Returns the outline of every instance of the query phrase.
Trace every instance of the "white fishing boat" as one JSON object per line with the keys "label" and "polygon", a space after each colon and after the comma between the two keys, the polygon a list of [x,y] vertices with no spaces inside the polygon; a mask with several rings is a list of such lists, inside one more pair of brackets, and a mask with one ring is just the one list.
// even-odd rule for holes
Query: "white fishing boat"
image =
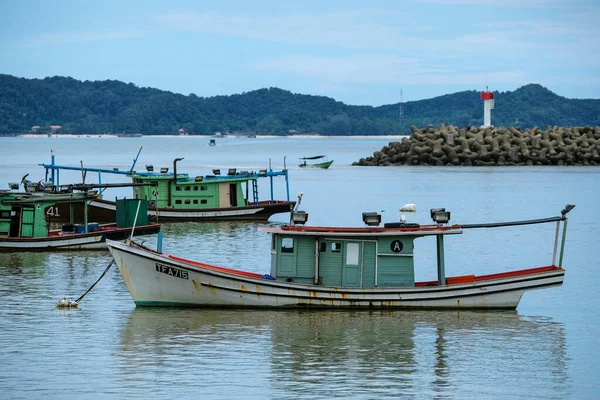
{"label": "white fishing boat", "polygon": [[[532,220],[478,224],[449,224],[450,212],[443,209],[430,210],[435,224],[424,225],[395,222],[380,227],[381,215],[374,213],[362,213],[366,227],[344,228],[303,226],[309,215],[303,211],[294,211],[290,225],[280,227],[265,227],[261,229],[272,234],[271,267],[268,274],[260,274],[215,266],[152,250],[130,241],[126,242],[108,241],[108,245],[133,299],[137,306],[292,308],[300,307],[361,308],[424,308],[515,309],[526,291],[562,285],[565,271],[562,267],[567,221],[566,215],[574,206],[569,205],[556,217]],[[552,263],[546,266],[489,274],[446,277],[444,257],[444,239],[448,236],[459,234],[468,229],[549,223],[556,222]],[[437,281],[415,282],[413,240],[435,236],[437,243]],[[563,226],[558,265],[556,261],[561,223]]]}

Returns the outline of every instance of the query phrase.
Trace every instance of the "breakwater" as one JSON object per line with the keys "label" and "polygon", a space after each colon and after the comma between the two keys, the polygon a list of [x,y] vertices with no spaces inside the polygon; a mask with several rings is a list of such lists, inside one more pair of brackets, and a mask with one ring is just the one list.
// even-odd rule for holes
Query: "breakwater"
{"label": "breakwater", "polygon": [[439,166],[513,166],[536,165],[600,165],[600,126],[592,127],[547,127],[545,131],[537,127],[523,130],[514,127],[482,128],[472,127],[468,129],[442,125],[435,129],[431,124],[426,128],[411,126],[412,136],[402,138],[401,142],[391,142],[380,150],[374,152],[372,157],[362,158],[351,165],[370,166],[432,165]]}

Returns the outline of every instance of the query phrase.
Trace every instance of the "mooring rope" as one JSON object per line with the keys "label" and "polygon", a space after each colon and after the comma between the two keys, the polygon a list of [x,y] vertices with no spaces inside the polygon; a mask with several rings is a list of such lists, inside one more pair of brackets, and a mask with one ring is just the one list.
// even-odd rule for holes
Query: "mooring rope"
{"label": "mooring rope", "polygon": [[66,298],[61,299],[56,306],[58,308],[77,308],[78,304],[95,286],[104,276],[115,262],[113,258],[106,268],[100,276],[91,286],[86,292],[74,301],[71,301]]}

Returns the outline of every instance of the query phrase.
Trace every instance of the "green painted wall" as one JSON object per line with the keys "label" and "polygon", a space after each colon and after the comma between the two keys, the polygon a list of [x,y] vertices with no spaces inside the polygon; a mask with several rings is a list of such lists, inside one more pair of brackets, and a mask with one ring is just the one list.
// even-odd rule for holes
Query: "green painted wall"
{"label": "green painted wall", "polygon": [[[335,239],[321,239],[319,247],[319,272],[324,286],[342,287],[345,269],[347,243],[360,243],[360,273],[363,288],[375,287],[376,279],[378,287],[389,287],[414,286],[414,274],[413,241],[417,236],[410,237],[399,236],[397,237],[379,237],[376,242],[369,238]],[[275,241],[276,279],[284,281],[291,277],[295,283],[313,284],[315,268],[315,246],[316,236],[307,236],[277,235]],[[282,252],[282,240],[293,240],[294,253]]]}
{"label": "green painted wall", "polygon": [[362,287],[375,287],[375,271],[376,249],[376,243],[372,242],[364,242],[363,251],[363,258]]}
{"label": "green painted wall", "polygon": [[[315,239],[310,237],[297,237],[281,235],[277,235],[276,245],[277,255],[276,279],[285,281],[290,278],[297,283],[312,284],[315,272]],[[281,252],[283,239],[289,242],[290,238],[293,242],[293,253]]]}
{"label": "green painted wall", "polygon": [[[343,248],[341,240],[330,240],[326,239],[321,241],[325,244],[325,251],[320,251],[320,267],[319,274],[322,278],[323,286],[341,286],[342,282],[342,272],[344,255],[342,250]],[[332,251],[332,246],[335,242],[340,244],[340,252]]]}
{"label": "green painted wall", "polygon": [[[383,287],[414,286],[414,266],[413,251],[414,247],[413,243],[414,237],[400,236],[402,237],[382,237],[378,238],[378,249],[379,247],[377,287]],[[402,250],[397,253],[392,250],[392,247],[396,247],[395,241],[400,241],[402,244]]]}
{"label": "green painted wall", "polygon": [[[152,202],[156,197],[156,207],[161,208],[169,208],[168,201],[169,185],[171,188],[171,204],[170,208],[185,209],[212,208],[220,208],[219,186],[221,183],[232,184],[236,184],[236,196],[237,206],[243,206],[247,205],[246,198],[246,179],[241,179],[179,182],[176,185],[171,178],[163,177],[153,177],[135,176],[133,180],[136,183],[157,183],[156,190],[159,196],[154,196],[155,186],[141,186],[133,188],[133,197],[139,199],[147,199]],[[249,196],[251,193],[251,188],[249,188]],[[181,180],[183,175],[179,175]]]}
{"label": "green painted wall", "polygon": [[10,214],[12,207],[13,206],[8,205],[4,205],[0,200],[0,234],[3,235],[8,235],[10,231],[10,221],[11,219]]}

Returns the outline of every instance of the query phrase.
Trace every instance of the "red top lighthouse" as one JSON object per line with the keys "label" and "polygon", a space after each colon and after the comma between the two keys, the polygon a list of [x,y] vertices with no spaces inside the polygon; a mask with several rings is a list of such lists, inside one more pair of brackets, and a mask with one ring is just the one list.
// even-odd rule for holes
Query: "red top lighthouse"
{"label": "red top lighthouse", "polygon": [[494,92],[489,92],[486,85],[486,91],[481,92],[480,98],[484,101],[484,121],[483,128],[491,127],[491,110],[494,109],[494,99],[495,97]]}

